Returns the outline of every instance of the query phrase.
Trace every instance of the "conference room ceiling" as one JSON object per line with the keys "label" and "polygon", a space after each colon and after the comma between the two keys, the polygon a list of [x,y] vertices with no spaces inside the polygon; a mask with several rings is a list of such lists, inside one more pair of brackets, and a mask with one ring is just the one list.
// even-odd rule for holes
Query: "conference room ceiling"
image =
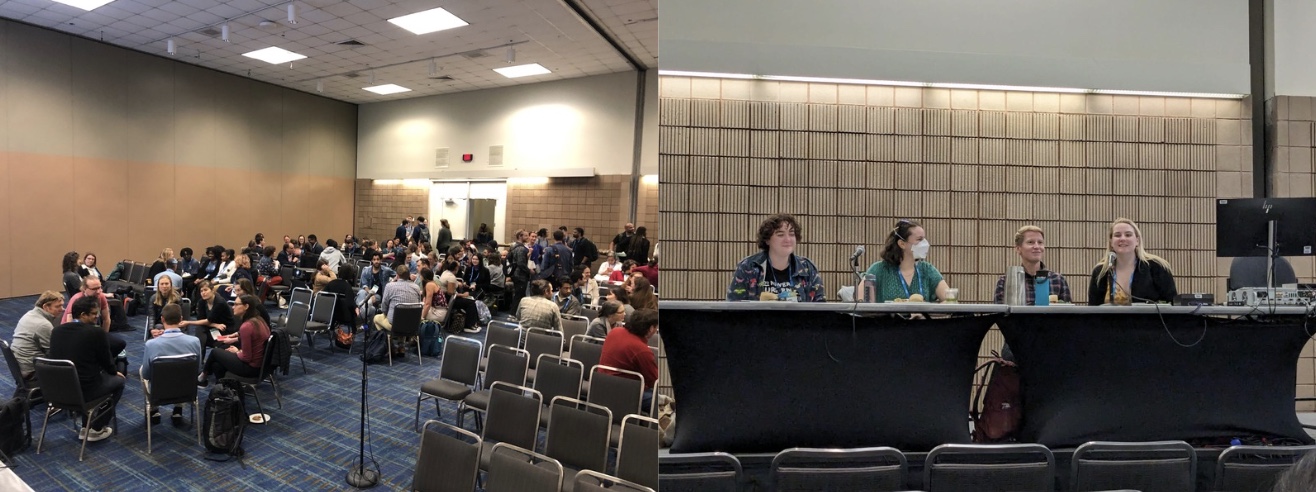
{"label": "conference room ceiling", "polygon": [[[120,46],[307,92],[358,104],[566,79],[634,70],[626,58],[561,0],[296,0],[296,24],[289,23],[288,1],[258,0],[115,0],[90,12],[48,0],[0,0],[0,16]],[[657,0],[573,0],[646,69],[656,69],[658,42]],[[418,36],[391,23],[388,19],[439,7],[444,8],[470,25]],[[247,57],[242,54],[274,46],[309,57],[302,60],[275,65]],[[492,69],[538,62],[552,73],[511,79]],[[361,88],[394,83],[412,91],[381,96]],[[229,24],[230,42],[221,40],[221,25]],[[167,40],[175,39],[176,55],[167,55]],[[509,64],[508,46],[515,47],[514,62]]]}

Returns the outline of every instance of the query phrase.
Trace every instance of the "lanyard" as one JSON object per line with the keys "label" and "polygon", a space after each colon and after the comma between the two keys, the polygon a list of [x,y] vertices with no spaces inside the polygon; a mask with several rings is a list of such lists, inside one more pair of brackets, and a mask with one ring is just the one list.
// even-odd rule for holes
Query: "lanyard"
{"label": "lanyard", "polygon": [[[899,269],[899,265],[894,265],[900,283],[905,293],[905,298],[909,298],[911,294],[909,287]],[[917,287],[917,293],[922,294],[922,287],[920,279],[920,274],[916,263],[914,278],[914,283]]]}
{"label": "lanyard", "polygon": [[[793,260],[793,254],[788,260],[789,264],[788,269],[789,274],[786,282],[792,290],[794,289],[795,267],[795,263]],[[777,281],[775,273],[776,269],[772,267],[770,260],[765,263],[767,267],[764,271],[764,277],[765,281],[770,271],[773,276],[772,280]]]}
{"label": "lanyard", "polygon": [[[1116,272],[1112,269],[1111,275],[1110,298],[1113,303],[1115,296],[1115,290],[1117,282],[1117,276]],[[1131,292],[1133,280],[1136,273],[1136,266],[1134,270],[1130,275],[1129,288]],[[1132,296],[1130,291],[1130,301],[1132,300]]]}

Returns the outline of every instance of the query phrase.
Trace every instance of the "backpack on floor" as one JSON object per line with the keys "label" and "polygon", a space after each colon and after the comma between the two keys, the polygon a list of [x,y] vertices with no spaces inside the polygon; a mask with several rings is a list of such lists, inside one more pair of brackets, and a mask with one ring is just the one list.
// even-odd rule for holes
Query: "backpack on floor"
{"label": "backpack on floor", "polygon": [[17,453],[30,447],[32,441],[31,424],[29,414],[29,400],[24,396],[17,396],[0,404],[0,452],[11,459]]}
{"label": "backpack on floor", "polygon": [[442,331],[438,322],[430,320],[422,322],[420,333],[420,338],[421,354],[425,356],[436,357],[441,356],[442,348]]}
{"label": "backpack on floor", "polygon": [[999,443],[1012,441],[1019,429],[1023,411],[1020,390],[1020,379],[1017,366],[1013,362],[1005,361],[993,350],[993,359],[977,367],[978,380],[973,397],[973,404],[981,403],[981,410],[971,414],[974,426],[972,437],[975,443]]}
{"label": "backpack on floor", "polygon": [[450,309],[448,313],[447,318],[441,326],[444,328],[444,331],[450,334],[461,334],[465,328],[466,322],[466,317],[465,310],[459,309]]}
{"label": "backpack on floor", "polygon": [[245,408],[245,396],[239,382],[225,379],[220,381],[218,385],[210,391],[205,402],[203,417],[204,442],[207,452],[205,459],[213,461],[227,461],[233,458],[241,459],[244,454],[241,444],[248,420],[248,415]]}
{"label": "backpack on floor", "polygon": [[339,325],[333,332],[334,337],[333,342],[336,347],[350,350],[350,349],[353,344],[355,335],[352,326],[348,325]]}
{"label": "backpack on floor", "polygon": [[481,326],[486,326],[492,319],[491,313],[489,307],[482,301],[478,300],[475,301],[479,317],[478,324]]}
{"label": "backpack on floor", "polygon": [[388,334],[386,330],[378,329],[370,329],[367,334],[365,340],[365,347],[361,356],[365,362],[370,364],[387,362],[390,348],[388,341]]}

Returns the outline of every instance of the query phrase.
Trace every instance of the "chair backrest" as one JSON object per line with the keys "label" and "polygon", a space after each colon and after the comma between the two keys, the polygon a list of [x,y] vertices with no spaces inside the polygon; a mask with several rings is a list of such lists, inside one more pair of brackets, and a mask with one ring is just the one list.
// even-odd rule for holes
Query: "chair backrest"
{"label": "chair backrest", "polygon": [[479,465],[482,439],[473,432],[435,420],[429,420],[424,424],[420,448],[410,490],[424,492],[469,492],[475,488]]}
{"label": "chair backrest", "polygon": [[522,331],[518,325],[496,320],[490,322],[487,328],[486,339],[486,355],[489,347],[495,344],[511,347],[522,348],[522,341],[521,339]]}
{"label": "chair backrest", "polygon": [[598,308],[591,306],[587,305],[582,307],[581,312],[583,317],[586,319],[587,323],[592,321],[598,317],[599,312]]}
{"label": "chair backrest", "polygon": [[[601,358],[603,339],[594,337],[590,337],[583,335],[578,335],[571,338],[570,351],[570,357],[574,360],[580,361],[585,368],[592,368],[598,364]],[[589,381],[592,375],[592,371],[585,372],[585,380]]]}
{"label": "chair backrest", "polygon": [[300,302],[306,304],[307,306],[311,306],[313,299],[313,293],[310,289],[302,288],[294,288],[291,293],[290,300],[290,304],[293,303]]}
{"label": "chair backrest", "polygon": [[1252,490],[1267,491],[1272,490],[1279,475],[1285,471],[1311,451],[1316,450],[1316,446],[1232,446],[1221,453],[1217,459],[1214,491],[1237,491]]}
{"label": "chair backrest", "polygon": [[1051,491],[1055,488],[1054,457],[1050,450],[1044,446],[1035,444],[979,445],[956,444],[944,444],[933,449],[926,457],[924,469],[924,488],[930,492],[972,490]]}
{"label": "chair backrest", "polygon": [[491,389],[482,438],[489,442],[504,442],[527,448],[535,448],[542,402],[542,396],[532,389],[501,382],[495,382]]}
{"label": "chair backrest", "polygon": [[[644,385],[643,376],[636,372],[603,365],[595,365],[592,371],[591,384],[588,396],[588,402],[608,407],[613,413],[614,423],[619,423],[624,416],[631,414],[639,414]],[[635,379],[604,372],[606,370],[635,376]]]}
{"label": "chair backrest", "polygon": [[529,361],[529,355],[522,349],[493,344],[489,348],[489,360],[483,379],[483,387],[487,389],[497,382],[502,382],[518,386],[525,384]]}
{"label": "chair backrest", "polygon": [[286,333],[279,329],[273,329],[271,334],[267,339],[260,369],[259,380],[265,380],[278,368],[274,358],[276,354],[275,345],[275,339],[279,331],[286,337]]}
{"label": "chair backrest", "polygon": [[13,352],[9,342],[0,339],[0,352],[2,352],[7,364],[9,370],[14,379],[17,389],[24,391],[28,390],[29,386],[22,376],[21,368]]}
{"label": "chair backrest", "polygon": [[771,463],[770,478],[776,491],[783,492],[822,490],[836,491],[905,490],[907,467],[905,456],[899,450],[889,447],[874,447],[854,449],[817,449],[795,448],[784,450],[777,454]]}
{"label": "chair backrest", "polygon": [[656,419],[637,415],[628,415],[623,418],[620,428],[615,474],[617,477],[656,489],[658,485],[659,468],[658,451],[661,440],[661,431],[659,423]]}
{"label": "chair backrest", "polygon": [[127,279],[131,284],[143,285],[144,283],[146,272],[146,268],[144,264],[134,261],[130,263],[129,275]]}
{"label": "chair backrest", "polygon": [[[1233,290],[1246,287],[1267,287],[1267,259],[1263,256],[1258,257],[1236,257],[1232,260],[1227,285],[1227,290]],[[1297,283],[1297,276],[1290,262],[1285,257],[1276,257],[1274,263],[1274,286],[1278,287],[1286,283]]]}
{"label": "chair backrest", "polygon": [[577,335],[582,335],[586,334],[588,330],[589,318],[581,316],[564,316],[562,320],[562,334],[565,339],[570,340]]}
{"label": "chair backrest", "polygon": [[537,368],[538,357],[543,354],[548,354],[556,356],[561,356],[563,344],[562,332],[538,328],[531,328],[526,331],[524,348],[530,354],[530,368]]}
{"label": "chair backrest", "polygon": [[1127,489],[1192,492],[1196,490],[1196,454],[1189,443],[1181,441],[1131,442],[1112,442],[1092,441],[1079,446],[1074,452],[1071,462],[1071,481],[1073,490],[1098,490]]}
{"label": "chair backrest", "polygon": [[552,399],[549,406],[549,425],[544,453],[569,467],[576,469],[586,469],[602,472],[606,471],[608,451],[611,436],[612,424],[611,412],[607,408],[571,398],[559,396]]}
{"label": "chair backrest", "polygon": [[493,447],[488,470],[487,481],[484,488],[484,492],[560,492],[564,477],[564,471],[562,465],[553,459],[518,446],[499,443]]}
{"label": "chair backrest", "polygon": [[182,319],[187,320],[191,319],[193,315],[192,306],[192,302],[190,298],[186,297],[180,297],[180,307],[182,311]]}
{"label": "chair backrest", "polygon": [[574,399],[580,396],[583,377],[583,365],[578,361],[564,358],[550,354],[541,354],[538,358],[536,377],[534,384],[535,389],[551,402],[556,397],[563,396]]}
{"label": "chair backrest", "polygon": [[483,349],[480,341],[464,337],[450,336],[444,340],[441,358],[440,378],[472,386],[476,383],[479,367],[479,363]]}
{"label": "chair backrest", "polygon": [[295,276],[295,267],[288,265],[281,265],[279,271],[279,275],[282,280],[281,285],[290,286],[292,278]]}
{"label": "chair backrest", "polygon": [[151,367],[150,392],[148,401],[154,405],[160,405],[195,402],[198,394],[196,380],[200,367],[198,359],[193,355],[187,355],[161,356],[150,361]]}
{"label": "chair backrest", "polygon": [[300,340],[305,330],[308,320],[309,307],[306,303],[300,302],[293,302],[289,308],[285,327],[285,331],[294,339]]}
{"label": "chair backrest", "polygon": [[394,311],[391,329],[394,336],[415,336],[419,335],[423,305],[420,303],[405,303],[394,306]]}
{"label": "chair backrest", "polygon": [[311,320],[322,323],[331,324],[333,321],[335,306],[337,300],[337,296],[331,292],[322,291],[315,294],[314,301],[311,306]]}
{"label": "chair backrest", "polygon": [[572,490],[579,492],[655,492],[654,488],[590,470],[579,470],[574,478]]}
{"label": "chair backrest", "polygon": [[73,409],[81,409],[85,402],[74,363],[69,360],[61,360],[36,357],[34,361],[37,378],[42,384],[42,392],[47,404],[58,408]]}
{"label": "chair backrest", "polygon": [[743,478],[743,470],[738,459],[729,454],[720,452],[710,453],[670,454],[659,457],[659,490],[666,492],[738,492]]}

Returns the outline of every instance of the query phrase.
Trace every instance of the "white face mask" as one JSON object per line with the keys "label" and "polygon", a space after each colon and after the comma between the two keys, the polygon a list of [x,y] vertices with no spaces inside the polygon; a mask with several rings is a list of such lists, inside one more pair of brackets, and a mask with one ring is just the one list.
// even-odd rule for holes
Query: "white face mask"
{"label": "white face mask", "polygon": [[915,259],[926,259],[930,248],[930,244],[925,238],[912,247],[912,253]]}

